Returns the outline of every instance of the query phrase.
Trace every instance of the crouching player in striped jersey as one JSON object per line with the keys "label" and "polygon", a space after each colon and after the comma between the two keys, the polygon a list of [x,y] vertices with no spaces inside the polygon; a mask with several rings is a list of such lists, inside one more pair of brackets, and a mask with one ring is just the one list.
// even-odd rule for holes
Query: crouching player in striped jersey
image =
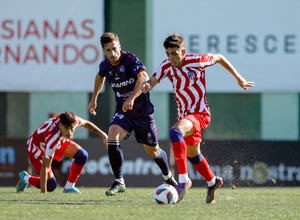
{"label": "crouching player in striped jersey", "polygon": [[192,183],[188,176],[187,159],[191,162],[199,174],[203,176],[207,183],[207,190],[206,203],[210,203],[214,200],[215,194],[215,190],[223,184],[222,178],[214,175],[211,170],[206,159],[201,153],[200,148],[200,144],[202,140],[202,131],[210,125],[211,113],[206,98],[206,91],[205,68],[213,65],[217,63],[226,69],[236,79],[238,84],[243,89],[248,91],[247,87],[254,87],[254,82],[250,82],[245,80],[225,57],[220,54],[186,54],[183,37],[177,34],[172,34],[166,38],[163,45],[168,58],[162,62],[158,69],[149,80],[142,84],[142,92],[147,92],[151,89],[164,78],[166,77],[171,81],[174,91],[174,97],[177,104],[177,115],[178,121],[170,128],[170,139],[172,143],[172,147],[179,174],[179,179],[177,189],[179,196],[178,202],[182,200],[186,192],[192,185]]}
{"label": "crouching player in striped jersey", "polygon": [[64,112],[48,120],[44,123],[28,138],[27,145],[28,156],[33,166],[35,171],[40,176],[31,176],[25,170],[19,173],[20,180],[17,186],[16,193],[23,192],[25,188],[30,185],[40,189],[42,193],[53,192],[57,186],[57,183],[51,168],[52,159],[54,158],[59,161],[64,157],[73,158],[74,160],[71,165],[69,175],[63,192],[68,193],[81,193],[75,185],[81,173],[88,158],[88,153],[76,143],[72,139],[77,126],[81,126],[89,131],[94,133],[101,137],[107,148],[107,134],[104,132],[91,122],[83,119],[71,112]]}

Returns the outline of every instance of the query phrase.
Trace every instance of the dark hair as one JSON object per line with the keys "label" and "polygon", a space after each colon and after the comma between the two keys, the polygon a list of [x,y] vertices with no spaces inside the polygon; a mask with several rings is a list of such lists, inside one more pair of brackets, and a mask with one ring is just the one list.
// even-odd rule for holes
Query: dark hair
{"label": "dark hair", "polygon": [[170,35],[165,39],[165,40],[163,44],[163,45],[165,49],[170,48],[175,48],[173,47],[180,48],[184,46],[184,38],[178,34],[174,33]]}
{"label": "dark hair", "polygon": [[61,113],[60,116],[60,121],[64,126],[69,128],[70,127],[76,122],[76,117],[74,113],[70,112],[63,112],[65,113]]}
{"label": "dark hair", "polygon": [[112,32],[108,32],[104,33],[100,38],[100,42],[103,49],[105,45],[105,44],[110,43],[114,41],[115,41],[119,42],[119,38],[118,35]]}
{"label": "dark hair", "polygon": [[49,118],[52,118],[56,116],[58,114],[54,112],[49,112],[48,115]]}

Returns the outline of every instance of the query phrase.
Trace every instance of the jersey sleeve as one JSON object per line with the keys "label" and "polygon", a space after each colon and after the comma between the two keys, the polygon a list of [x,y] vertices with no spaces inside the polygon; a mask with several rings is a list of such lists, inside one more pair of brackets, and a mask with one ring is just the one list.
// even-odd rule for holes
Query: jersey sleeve
{"label": "jersey sleeve", "polygon": [[102,77],[106,77],[104,76],[104,72],[103,69],[104,71],[105,60],[103,60],[99,65],[99,69],[98,74]]}
{"label": "jersey sleeve", "polygon": [[204,68],[208,66],[214,65],[215,63],[216,62],[214,57],[213,54],[209,53],[207,54],[198,54],[199,58],[199,62],[201,67]]}
{"label": "jersey sleeve", "polygon": [[157,69],[155,73],[152,76],[158,80],[158,82],[159,84],[161,80],[167,76],[168,69],[171,67],[170,63],[168,59],[167,59],[163,61]]}
{"label": "jersey sleeve", "polygon": [[146,71],[146,68],[142,62],[133,54],[128,54],[127,60],[128,64],[129,67],[132,72],[136,75],[142,71]]}
{"label": "jersey sleeve", "polygon": [[49,135],[51,136],[47,137],[45,145],[45,158],[50,159],[52,159],[56,150],[56,149],[60,147],[60,132],[57,132],[53,135]]}

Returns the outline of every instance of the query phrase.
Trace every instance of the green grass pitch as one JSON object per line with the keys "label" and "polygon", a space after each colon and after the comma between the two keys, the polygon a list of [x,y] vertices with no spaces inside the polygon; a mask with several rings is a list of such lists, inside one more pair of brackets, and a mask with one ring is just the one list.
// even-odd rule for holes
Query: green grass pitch
{"label": "green grass pitch", "polygon": [[148,219],[163,220],[163,219],[170,220],[174,219],[185,220],[194,219],[196,220],[205,219],[209,220],[218,219],[242,220],[247,219],[286,219],[300,219],[300,187],[281,187],[241,188],[232,189],[224,187],[217,190],[216,200],[215,204],[206,204],[205,201],[206,192],[205,188],[195,187],[189,190],[183,200],[179,203],[172,206],[166,206],[154,204],[153,197],[154,188],[127,188],[127,191],[112,197],[107,197],[104,195],[106,188],[80,188],[83,194],[66,194],[62,193],[62,188],[58,188],[54,192],[46,194],[41,194],[39,190],[32,188],[27,188],[23,193],[15,194],[15,188],[11,187],[2,187],[0,190],[0,220],[21,220],[25,219],[38,220],[48,219],[53,220],[86,220],[93,219],[97,220],[132,219],[139,219],[144,220]]}

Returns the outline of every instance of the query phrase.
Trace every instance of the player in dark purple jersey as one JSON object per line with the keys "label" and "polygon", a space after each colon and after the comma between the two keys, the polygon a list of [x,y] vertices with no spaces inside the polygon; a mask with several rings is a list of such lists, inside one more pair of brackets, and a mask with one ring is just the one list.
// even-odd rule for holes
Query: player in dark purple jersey
{"label": "player in dark purple jersey", "polygon": [[123,139],[127,139],[130,133],[134,131],[137,142],[143,144],[146,151],[153,159],[162,171],[162,175],[166,183],[176,186],[177,182],[173,177],[169,169],[168,160],[166,152],[158,146],[157,130],[154,115],[154,107],[150,100],[150,93],[142,93],[141,88],[141,83],[145,81],[149,78],[145,67],[134,54],[121,50],[121,46],[118,35],[109,32],[103,34],[100,39],[101,45],[105,55],[106,59],[100,63],[98,72],[95,79],[94,90],[91,100],[88,107],[91,114],[96,115],[97,100],[106,78],[115,93],[116,107],[115,112],[110,124],[108,135],[108,154],[110,162],[115,179],[110,189],[105,192],[108,197],[120,192],[125,192],[126,188],[123,176],[122,166],[124,161],[123,153],[119,143]]}

